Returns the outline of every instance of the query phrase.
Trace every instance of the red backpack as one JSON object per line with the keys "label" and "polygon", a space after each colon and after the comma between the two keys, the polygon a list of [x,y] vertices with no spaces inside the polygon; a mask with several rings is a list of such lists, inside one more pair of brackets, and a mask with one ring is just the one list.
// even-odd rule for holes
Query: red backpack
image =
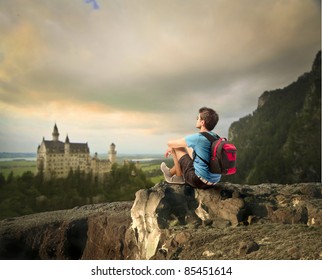
{"label": "red backpack", "polygon": [[211,154],[210,159],[211,160],[207,161],[196,154],[200,159],[209,165],[209,169],[211,173],[221,174],[226,175],[231,175],[236,173],[236,169],[237,149],[234,144],[230,143],[226,138],[217,138],[210,134],[206,132],[201,132],[202,135],[208,139],[211,143]]}

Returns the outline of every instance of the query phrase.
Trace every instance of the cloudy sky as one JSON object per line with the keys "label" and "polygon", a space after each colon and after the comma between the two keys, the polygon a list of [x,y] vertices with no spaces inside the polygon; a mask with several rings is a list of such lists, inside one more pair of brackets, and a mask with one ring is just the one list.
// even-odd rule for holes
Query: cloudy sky
{"label": "cloudy sky", "polygon": [[67,133],[71,142],[88,142],[91,152],[105,153],[113,141],[119,153],[164,153],[167,140],[196,132],[195,125],[198,109],[203,106],[213,107],[221,117],[215,132],[227,137],[230,124],[255,110],[258,98],[264,91],[285,87],[305,72],[310,71],[315,56],[321,47],[321,2],[316,0],[141,0],[95,0],[99,8],[95,9],[93,4],[82,0],[0,0],[0,152],[35,152],[43,137],[49,141],[56,122],[60,133],[60,140],[64,141]]}

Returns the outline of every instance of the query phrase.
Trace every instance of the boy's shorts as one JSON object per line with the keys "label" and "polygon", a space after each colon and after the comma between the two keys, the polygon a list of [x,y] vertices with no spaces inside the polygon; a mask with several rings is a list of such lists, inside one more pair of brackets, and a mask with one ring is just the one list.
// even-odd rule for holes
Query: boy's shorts
{"label": "boy's shorts", "polygon": [[179,162],[183,175],[184,179],[186,183],[187,184],[194,188],[206,189],[214,187],[215,183],[214,185],[208,185],[202,181],[201,180],[195,173],[195,170],[193,166],[193,161],[191,157],[187,154],[180,158]]}

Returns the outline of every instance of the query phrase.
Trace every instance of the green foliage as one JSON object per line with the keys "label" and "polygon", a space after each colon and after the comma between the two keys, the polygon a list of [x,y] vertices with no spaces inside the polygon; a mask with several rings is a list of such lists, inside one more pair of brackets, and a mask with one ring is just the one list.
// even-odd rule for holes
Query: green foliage
{"label": "green foliage", "polygon": [[148,178],[155,184],[157,184],[164,181],[164,176],[160,168],[161,163],[164,162],[170,167],[173,166],[173,160],[169,158],[163,158],[163,159],[144,162],[141,164],[141,168],[145,173]]}
{"label": "green foliage", "polygon": [[42,172],[35,175],[30,171],[26,171],[20,176],[14,176],[12,171],[7,178],[0,172],[0,219],[1,219],[46,211],[50,211],[62,209],[67,209],[87,204],[104,202],[128,200],[133,200],[137,190],[144,188],[150,188],[154,184],[149,180],[141,169],[137,168],[135,164],[131,162],[121,166],[113,165],[111,173],[102,178],[95,177],[92,173],[85,173],[79,170],[71,171],[66,178],[54,178],[50,180],[44,180]]}
{"label": "green foliage", "polygon": [[10,172],[13,171],[15,175],[21,175],[25,172],[28,171],[37,172],[36,161],[30,160],[25,160],[21,159],[17,160],[13,160],[9,158],[8,159],[7,161],[0,161],[0,172],[3,173],[3,174],[6,178]]}
{"label": "green foliage", "polygon": [[114,164],[111,171],[106,179],[107,189],[106,187],[107,192],[106,196],[109,201],[118,201],[133,200],[135,197],[135,192],[140,189],[153,187],[152,181],[147,179],[146,174],[132,162],[130,162],[121,166]]}
{"label": "green foliage", "polygon": [[303,75],[295,82],[285,88],[265,93],[261,96],[262,103],[253,114],[243,118],[231,125],[229,135],[230,140],[235,143],[238,150],[237,174],[228,178],[231,182],[240,183],[256,184],[269,182],[278,183],[291,183],[317,181],[321,182],[321,75],[320,60],[321,52],[316,57],[312,71]]}

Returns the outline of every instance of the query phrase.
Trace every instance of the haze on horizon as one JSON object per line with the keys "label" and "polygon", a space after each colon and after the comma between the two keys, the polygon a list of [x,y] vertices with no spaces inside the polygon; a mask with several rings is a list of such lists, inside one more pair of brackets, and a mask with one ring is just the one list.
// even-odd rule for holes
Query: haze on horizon
{"label": "haze on horizon", "polygon": [[71,142],[88,142],[91,153],[106,153],[111,143],[115,143],[117,152],[125,154],[163,153],[168,139],[181,137],[196,131],[194,127],[198,109],[203,106],[213,107],[219,114],[220,120],[215,131],[222,136],[227,136],[230,124],[255,110],[259,96],[265,91],[287,86],[305,72],[310,71],[315,55],[321,48],[321,0],[261,0],[222,1],[218,0],[167,0],[161,1],[139,0],[97,0],[98,10],[84,0],[56,1],[2,0],[0,12],[0,152],[35,152],[43,137],[50,141],[55,122],[59,128],[61,142],[68,135]]}

